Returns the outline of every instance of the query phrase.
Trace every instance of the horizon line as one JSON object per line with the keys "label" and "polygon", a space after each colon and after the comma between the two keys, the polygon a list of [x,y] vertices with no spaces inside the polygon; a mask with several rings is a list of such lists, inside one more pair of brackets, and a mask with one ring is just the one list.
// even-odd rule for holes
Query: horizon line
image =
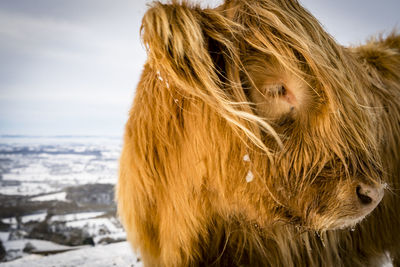
{"label": "horizon line", "polygon": [[0,134],[0,138],[22,138],[26,137],[35,138],[74,138],[78,137],[85,138],[102,137],[113,138],[121,138],[124,136],[120,135],[116,135],[105,134],[101,135],[85,134],[62,134],[46,135],[42,135],[24,134]]}

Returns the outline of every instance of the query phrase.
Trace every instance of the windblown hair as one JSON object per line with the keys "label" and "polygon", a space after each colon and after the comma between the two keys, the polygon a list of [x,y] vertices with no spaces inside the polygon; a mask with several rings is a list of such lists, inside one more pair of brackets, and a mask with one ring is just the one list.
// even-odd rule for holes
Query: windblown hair
{"label": "windblown hair", "polygon": [[[395,34],[370,40],[365,46],[347,48],[340,46],[320,25],[317,20],[294,0],[228,0],[216,9],[204,9],[186,2],[173,1],[169,4],[154,3],[144,16],[142,24],[142,38],[147,48],[148,56],[126,127],[124,146],[120,161],[120,175],[117,190],[118,209],[130,241],[140,251],[146,266],[362,266],[378,264],[389,252],[396,265],[400,258],[399,198],[393,192],[399,187],[400,131],[400,37]],[[383,192],[384,186],[386,193],[380,204]]]}

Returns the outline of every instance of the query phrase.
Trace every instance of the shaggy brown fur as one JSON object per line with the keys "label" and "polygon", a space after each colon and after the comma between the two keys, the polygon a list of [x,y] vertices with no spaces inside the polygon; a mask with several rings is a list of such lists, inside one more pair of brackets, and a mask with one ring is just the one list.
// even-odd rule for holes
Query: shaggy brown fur
{"label": "shaggy brown fur", "polygon": [[[146,266],[375,266],[389,254],[397,266],[400,262],[400,205],[398,196],[400,167],[400,39],[396,34],[370,41],[361,47],[346,48],[339,45],[325,32],[316,19],[294,0],[228,0],[216,9],[205,9],[174,1],[170,4],[154,3],[143,18],[142,37],[148,49],[148,56],[126,127],[125,140],[120,162],[120,176],[117,189],[118,209],[130,241],[140,251]],[[386,183],[385,196],[378,206]]]}

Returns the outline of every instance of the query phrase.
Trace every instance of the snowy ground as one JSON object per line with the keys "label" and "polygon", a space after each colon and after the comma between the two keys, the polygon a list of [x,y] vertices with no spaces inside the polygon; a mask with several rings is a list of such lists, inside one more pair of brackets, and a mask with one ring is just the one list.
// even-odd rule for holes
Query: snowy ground
{"label": "snowy ground", "polygon": [[60,267],[73,267],[77,266],[86,267],[107,267],[114,266],[129,267],[127,266],[136,267],[143,266],[141,261],[132,252],[131,248],[127,242],[121,242],[102,246],[90,247],[58,254],[49,256],[29,255],[20,259],[10,262],[2,263],[1,267],[24,267],[22,266],[37,267],[51,266]]}
{"label": "snowy ground", "polygon": [[[63,188],[73,185],[80,185],[90,183],[110,183],[115,184],[117,175],[117,169],[118,159],[121,147],[121,138],[87,137],[0,137],[0,193],[8,195],[37,195],[44,193],[56,192]],[[63,195],[56,195],[57,199]]]}
{"label": "snowy ground", "polygon": [[[127,237],[115,215],[114,188],[117,178],[117,168],[121,145],[121,138],[97,137],[19,137],[0,136],[0,239],[6,251],[5,262],[0,263],[3,266],[137,266],[137,260],[124,241]],[[29,251],[26,250],[28,241],[32,247]],[[41,256],[37,254],[59,254],[48,256]]]}

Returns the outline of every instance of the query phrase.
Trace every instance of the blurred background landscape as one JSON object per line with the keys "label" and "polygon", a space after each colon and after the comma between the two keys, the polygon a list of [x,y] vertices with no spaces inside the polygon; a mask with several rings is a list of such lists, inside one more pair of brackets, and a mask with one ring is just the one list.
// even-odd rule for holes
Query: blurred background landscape
{"label": "blurred background landscape", "polygon": [[0,208],[1,212],[0,231],[0,237],[3,242],[3,260],[13,260],[21,257],[25,254],[48,255],[90,246],[120,242],[126,239],[123,229],[116,217],[116,207],[114,201],[114,187],[116,180],[118,159],[121,147],[121,139],[114,137],[74,136],[35,137],[31,136],[1,136],[0,151]]}
{"label": "blurred background landscape", "polygon": [[[123,129],[146,55],[139,33],[141,19],[150,0],[122,0],[115,2],[104,0],[1,0],[0,5],[0,114],[0,261],[2,266],[62,266],[141,266],[140,256],[132,254],[121,225],[116,216],[116,207],[114,201],[114,189],[118,174],[118,160],[122,145]],[[399,24],[400,1],[396,0],[378,1],[352,1],[304,0],[300,2],[316,16],[327,30],[343,45],[356,45],[379,33],[387,34]],[[214,7],[223,1],[200,1],[202,6]]]}

